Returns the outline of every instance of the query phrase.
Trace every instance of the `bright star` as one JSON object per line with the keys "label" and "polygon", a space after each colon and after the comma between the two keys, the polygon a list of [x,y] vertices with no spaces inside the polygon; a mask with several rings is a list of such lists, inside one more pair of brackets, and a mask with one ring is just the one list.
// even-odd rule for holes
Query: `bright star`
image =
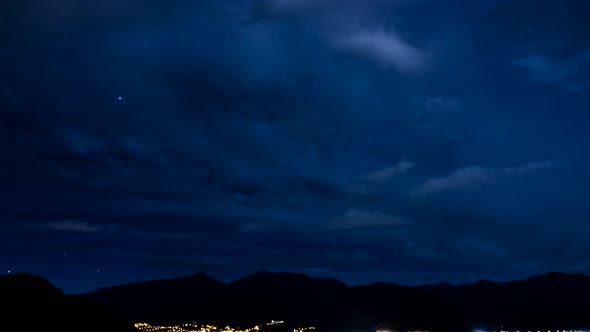
{"label": "bright star", "polygon": [[123,97],[119,96],[117,99],[120,101],[124,100],[123,99]]}

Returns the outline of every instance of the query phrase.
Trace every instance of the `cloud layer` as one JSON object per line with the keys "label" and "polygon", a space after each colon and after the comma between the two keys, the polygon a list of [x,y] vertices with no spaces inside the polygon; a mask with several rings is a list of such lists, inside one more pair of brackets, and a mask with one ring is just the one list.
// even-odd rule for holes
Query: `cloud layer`
{"label": "cloud layer", "polygon": [[443,177],[438,177],[430,179],[420,186],[414,192],[414,196],[422,196],[440,193],[450,190],[463,189],[474,189],[483,185],[502,180],[507,176],[517,176],[537,174],[540,172],[549,170],[557,167],[557,164],[552,162],[531,162],[519,167],[510,167],[498,169],[483,168],[479,166],[472,166],[457,169],[448,175]]}
{"label": "cloud layer", "polygon": [[104,229],[102,225],[92,225],[87,222],[70,219],[65,219],[63,220],[54,222],[50,222],[39,224],[34,224],[30,225],[31,228],[36,229],[42,229],[46,230],[62,232],[81,233],[95,233],[100,232]]}
{"label": "cloud layer", "polygon": [[24,270],[48,276],[61,287],[83,290],[96,287],[94,280],[140,280],[183,275],[201,270],[229,280],[260,269],[302,271],[336,277],[352,283],[386,280],[407,284],[447,281],[459,283],[481,279],[507,279],[588,264],[590,248],[580,234],[587,233],[588,144],[589,102],[583,93],[588,83],[587,2],[479,1],[298,0],[48,1],[23,0],[7,3],[0,27],[1,68],[0,91],[0,251],[8,253],[0,262],[8,270]]}

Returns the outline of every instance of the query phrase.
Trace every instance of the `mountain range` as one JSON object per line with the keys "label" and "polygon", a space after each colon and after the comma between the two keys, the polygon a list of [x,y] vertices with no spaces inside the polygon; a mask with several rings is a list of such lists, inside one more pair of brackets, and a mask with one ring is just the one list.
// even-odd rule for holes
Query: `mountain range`
{"label": "mountain range", "polygon": [[25,274],[0,277],[0,298],[3,312],[7,312],[18,321],[19,315],[48,311],[55,312],[55,317],[76,317],[76,325],[99,321],[110,326],[106,331],[126,331],[132,322],[146,322],[156,325],[169,325],[190,322],[197,322],[217,325],[250,326],[273,320],[285,320],[285,329],[300,326],[316,326],[321,331],[373,331],[377,329],[390,330],[469,331],[476,329],[497,330],[502,326],[506,329],[522,330],[579,329],[590,327],[590,276],[580,274],[548,273],[522,280],[506,282],[480,281],[475,283],[455,286],[446,283],[418,286],[404,286],[381,282],[368,285],[350,286],[332,278],[318,278],[296,273],[274,273],[262,271],[227,284],[202,273],[181,278],[150,281],[103,288],[85,294],[66,295],[42,278]]}
{"label": "mountain range", "polygon": [[51,284],[44,278],[29,274],[21,273],[4,276],[0,276],[0,331],[12,332],[17,331],[27,332],[31,331],[94,332],[137,332],[131,323],[107,307],[93,300],[81,295],[68,295]]}

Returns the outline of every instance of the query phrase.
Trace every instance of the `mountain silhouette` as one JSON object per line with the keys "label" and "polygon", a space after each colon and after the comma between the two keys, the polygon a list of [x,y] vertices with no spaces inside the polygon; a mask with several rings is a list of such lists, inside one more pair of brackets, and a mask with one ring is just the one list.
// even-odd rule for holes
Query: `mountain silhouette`
{"label": "mountain silhouette", "polygon": [[456,286],[446,283],[415,286],[403,286],[382,282],[352,287],[332,278],[317,278],[298,273],[274,273],[262,271],[230,283],[225,283],[203,273],[199,273],[182,278],[157,280],[103,288],[86,294],[67,295],[43,278],[29,274],[17,274],[0,277],[0,323],[3,329],[26,331],[58,329],[62,331],[133,331],[131,322],[148,322],[152,324],[175,324],[195,321],[219,325],[250,326],[273,320],[285,320],[288,324],[276,328],[275,331],[292,331],[293,327],[315,325],[322,331],[373,331],[377,329],[403,330],[418,329],[433,331],[470,331],[477,329],[497,330],[501,325],[510,329],[532,330],[582,329],[590,327],[590,303],[587,299],[590,294],[590,277],[582,274],[547,273],[522,280],[503,282],[484,281]]}
{"label": "mountain silhouette", "polygon": [[225,298],[228,294],[226,284],[203,273],[199,273],[185,277],[174,279],[164,279],[145,282],[140,282],[102,288],[83,296],[90,298],[106,305],[130,320],[136,322],[149,322],[154,324],[183,323],[181,322],[204,320],[209,323],[222,324],[228,315],[223,314]]}
{"label": "mountain silhouette", "polygon": [[175,324],[190,321],[217,324],[231,324],[237,326],[249,326],[272,320],[285,320],[289,327],[315,325],[323,331],[373,331],[377,329],[420,329],[432,331],[471,331],[476,328],[497,329],[501,326],[525,330],[583,328],[590,326],[590,301],[586,301],[590,293],[590,276],[578,274],[548,273],[523,280],[507,282],[480,281],[475,283],[456,286],[446,283],[417,286],[402,286],[383,282],[352,287],[332,278],[317,278],[297,273],[274,273],[262,271],[230,283],[224,283],[202,273],[182,278],[151,281],[104,288],[81,295],[108,306],[127,319],[155,324]]}
{"label": "mountain silhouette", "polygon": [[0,322],[2,331],[36,331],[57,330],[67,332],[81,331],[92,332],[106,331],[121,332],[129,332],[134,331],[132,324],[119,317],[103,305],[86,297],[77,295],[67,295],[43,278],[25,273],[0,276]]}

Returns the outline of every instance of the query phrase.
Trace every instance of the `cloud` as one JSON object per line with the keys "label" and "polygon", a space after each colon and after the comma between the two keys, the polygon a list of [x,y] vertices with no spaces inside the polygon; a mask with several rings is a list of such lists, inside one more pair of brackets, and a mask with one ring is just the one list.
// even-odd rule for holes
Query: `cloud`
{"label": "cloud", "polygon": [[257,222],[250,222],[240,226],[240,230],[245,233],[253,233],[267,231],[270,229],[272,229],[272,225],[267,224],[269,223]]}
{"label": "cloud", "polygon": [[590,264],[585,264],[587,265],[582,265],[576,266],[570,269],[569,272],[573,273],[577,273],[590,274]]}
{"label": "cloud", "polygon": [[370,258],[369,253],[370,252],[366,249],[355,249],[353,252],[353,256],[358,259],[362,260],[366,260]]}
{"label": "cloud", "polygon": [[329,7],[333,5],[333,1],[323,1],[301,0],[263,0],[258,2],[259,6],[268,11],[278,14],[295,13],[299,12],[312,10],[325,7],[326,5]]}
{"label": "cloud", "polygon": [[401,174],[405,173],[411,169],[415,167],[415,163],[404,159],[396,164],[390,167],[386,168],[364,175],[363,178],[368,181],[377,184],[381,184],[390,181],[394,177]]}
{"label": "cloud", "polygon": [[332,249],[327,252],[329,259],[333,266],[340,267],[347,266],[354,266],[358,267],[357,263],[367,263],[375,260],[375,257],[370,253],[369,249],[363,248],[355,248],[350,250],[344,250]]}
{"label": "cloud", "polygon": [[[587,100],[550,84],[545,94],[530,94],[530,83],[513,80],[515,72],[529,78],[532,72],[522,66],[507,66],[526,45],[520,34],[506,39],[505,31],[532,24],[528,17],[501,10],[508,21],[465,16],[467,7],[424,1],[376,0],[217,0],[160,2],[65,0],[63,13],[76,13],[67,17],[35,7],[54,7],[60,2],[23,0],[10,20],[20,24],[2,23],[15,47],[6,47],[7,77],[0,92],[0,133],[3,194],[1,240],[31,240],[31,232],[42,234],[38,248],[68,246],[63,240],[97,239],[79,244],[90,253],[113,253],[112,266],[127,266],[117,252],[176,256],[179,251],[234,256],[236,263],[261,257],[293,265],[327,268],[319,257],[306,258],[333,246],[349,254],[356,248],[368,248],[379,270],[388,265],[401,268],[406,259],[401,248],[408,238],[436,252],[451,246],[457,236],[479,238],[480,232],[497,238],[499,248],[510,248],[508,234],[531,233],[552,235],[557,214],[574,224],[583,217],[588,157],[578,149],[587,138]],[[405,198],[414,188],[420,197],[490,185],[490,194],[441,202]],[[559,44],[528,65],[536,73],[560,71]],[[552,163],[529,163],[540,151],[571,164],[571,173],[545,177]],[[493,182],[521,178],[513,193],[523,199],[492,199],[501,188]],[[65,206],[96,219],[60,221]],[[255,255],[243,249],[253,242],[276,253]],[[564,78],[585,85],[581,71],[568,71]],[[47,15],[60,29],[32,24]],[[424,74],[410,79],[396,71],[420,71],[426,66]],[[515,156],[525,159],[520,164],[496,164]],[[566,36],[561,24],[550,24],[561,32],[537,35]],[[44,56],[31,61],[30,50],[40,48]],[[552,206],[539,213],[539,202],[552,202]],[[113,219],[125,229],[111,233]],[[267,12],[251,12],[256,2]],[[411,245],[408,252],[429,256]],[[93,15],[107,12],[107,4],[115,9],[111,15]],[[456,250],[457,262],[469,255]],[[26,224],[54,221],[41,227]],[[25,235],[11,234],[12,227]],[[431,278],[445,278],[434,272]]]}
{"label": "cloud", "polygon": [[231,261],[225,257],[197,254],[191,254],[187,255],[181,255],[172,257],[164,255],[146,255],[142,257],[138,257],[141,264],[148,267],[155,268],[160,268],[199,271],[215,271],[226,270],[232,266]]}
{"label": "cloud", "polygon": [[426,62],[425,56],[421,51],[402,40],[395,31],[367,30],[356,31],[352,33],[338,37],[334,41],[334,45],[339,48],[358,54],[376,62],[385,67],[393,67],[403,73],[413,73],[421,71],[424,67]]}
{"label": "cloud", "polygon": [[564,70],[548,60],[543,54],[531,54],[513,61],[513,65],[523,68],[527,70],[532,79],[542,83],[564,83]]}
{"label": "cloud", "polygon": [[411,105],[421,111],[428,112],[436,112],[455,111],[461,109],[461,102],[457,99],[441,96],[427,96],[421,97],[417,96],[411,99]]}
{"label": "cloud", "polygon": [[330,273],[334,271],[331,269],[322,268],[308,267],[310,268],[305,268],[302,270],[306,272],[304,273]]}
{"label": "cloud", "polygon": [[414,224],[414,221],[406,217],[393,213],[384,212],[379,210],[356,208],[350,208],[343,213],[331,217],[326,215],[325,219],[321,218],[311,218],[305,219],[302,217],[297,220],[280,217],[270,218],[266,220],[257,218],[257,221],[247,222],[237,227],[240,232],[250,234],[263,233],[286,234],[305,234],[309,235],[326,234],[331,234],[335,231],[341,232],[369,231],[376,229],[404,226]]}
{"label": "cloud", "polygon": [[505,256],[509,254],[509,250],[501,245],[495,241],[487,240],[480,238],[470,238],[464,237],[457,240],[455,244],[456,248],[454,249],[458,252],[468,252],[476,257],[485,257],[485,259],[505,259]]}
{"label": "cloud", "polygon": [[300,14],[306,14],[308,15],[312,13],[333,11],[339,9],[348,7],[374,5],[380,3],[384,3],[391,0],[363,0],[362,2],[357,0],[259,0],[257,3],[259,7],[268,12],[275,14],[289,14],[293,15]]}
{"label": "cloud", "polygon": [[473,187],[480,184],[492,182],[495,180],[495,176],[488,170],[478,166],[459,168],[447,176],[443,177],[435,178],[429,180],[415,190],[414,195],[421,196],[429,195],[453,189]]}
{"label": "cloud", "polygon": [[403,249],[404,253],[413,259],[425,260],[430,261],[440,261],[448,258],[448,253],[438,251],[423,244],[419,244],[412,240],[405,240]]}
{"label": "cloud", "polygon": [[512,65],[525,69],[528,73],[531,79],[543,84],[553,84],[562,86],[565,90],[572,91],[578,91],[583,90],[584,86],[577,82],[575,78],[581,67],[590,62],[590,48],[571,58],[561,61],[551,61],[546,55],[539,53],[533,53],[517,59],[512,62]]}
{"label": "cloud", "polygon": [[559,164],[551,162],[545,161],[547,162],[531,162],[527,164],[520,167],[512,168],[504,168],[502,171],[503,174],[512,175],[522,175],[535,174],[541,171],[555,168],[559,166]]}
{"label": "cloud", "polygon": [[467,167],[458,169],[446,176],[433,178],[427,181],[416,189],[412,194],[417,197],[431,195],[446,191],[458,189],[472,189],[484,184],[493,183],[503,176],[531,175],[539,173],[540,171],[552,169],[558,167],[558,164],[551,162],[530,162],[522,166],[496,169],[492,168],[485,168],[478,166]]}
{"label": "cloud", "polygon": [[388,214],[378,211],[374,211],[358,209],[352,209],[349,210],[340,217],[325,226],[326,228],[332,230],[347,230],[362,229],[380,227],[386,227],[408,225],[412,224],[412,221],[404,217],[396,215]]}
{"label": "cloud", "polygon": [[374,62],[386,68],[394,68],[400,72],[407,74],[421,71],[425,68],[426,58],[424,53],[402,39],[398,32],[391,28],[386,30],[378,27],[382,26],[381,19],[376,14],[381,5],[391,6],[396,1],[372,0],[359,1],[353,0],[268,0],[257,2],[262,11],[274,16],[283,16],[288,15],[298,17],[301,22],[312,23],[317,33],[325,38],[330,45],[337,49],[358,55]]}
{"label": "cloud", "polygon": [[348,189],[349,193],[364,194],[371,194],[377,192],[379,188],[388,183],[395,177],[405,173],[414,168],[416,163],[403,159],[394,165],[386,168],[362,175],[351,184]]}
{"label": "cloud", "polygon": [[42,224],[31,225],[31,227],[39,229],[44,229],[54,231],[66,232],[79,233],[94,233],[101,232],[105,229],[100,225],[93,225],[83,221],[79,221],[74,219],[65,219],[60,221],[54,222],[50,222]]}

